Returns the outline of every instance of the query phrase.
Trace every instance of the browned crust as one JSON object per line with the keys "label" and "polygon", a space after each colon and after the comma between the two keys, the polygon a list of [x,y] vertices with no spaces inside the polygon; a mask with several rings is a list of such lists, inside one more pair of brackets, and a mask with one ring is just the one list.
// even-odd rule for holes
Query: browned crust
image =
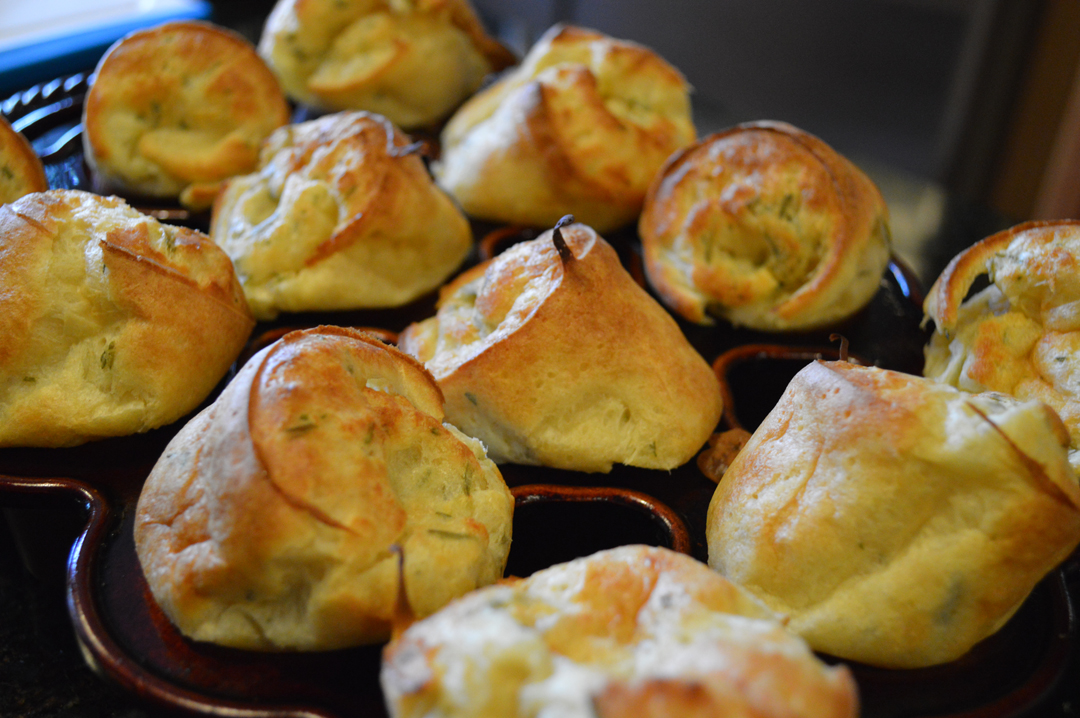
{"label": "browned crust", "polygon": [[833,181],[840,204],[841,229],[835,239],[827,245],[825,257],[819,264],[812,281],[802,287],[787,301],[777,307],[777,314],[789,318],[804,310],[824,286],[833,283],[847,254],[855,248],[872,229],[872,223],[884,207],[884,201],[878,189],[852,163],[815,136],[783,123],[763,122],[757,124],[760,128],[790,137],[807,149],[819,160]]}
{"label": "browned crust", "polygon": [[185,227],[167,227],[166,231],[172,234],[175,249],[187,255],[190,261],[205,260],[208,253],[212,256],[211,263],[216,266],[208,281],[201,282],[196,278],[176,268],[165,255],[157,251],[150,245],[146,225],[139,225],[135,228],[127,227],[108,232],[105,238],[98,240],[103,250],[118,261],[133,262],[132,269],[141,275],[146,269],[168,280],[180,283],[216,302],[226,312],[234,315],[241,324],[248,326],[248,332],[255,324],[250,310],[243,298],[242,289],[225,256],[204,234]]}
{"label": "browned crust", "polygon": [[[920,667],[953,661],[1001,626],[1043,576],[1072,551],[1080,537],[1080,488],[1067,462],[1062,432],[1049,411],[1044,409],[1045,429],[1031,424],[1026,432],[1050,431],[1058,446],[1047,455],[1027,455],[1012,441],[996,441],[1003,432],[982,412],[964,421],[989,421],[993,430],[962,445],[982,455],[962,454],[958,438],[939,435],[962,405],[976,410],[966,395],[923,378],[840,362],[815,362],[800,372],[720,482],[707,513],[710,565],[751,590],[770,605],[791,615],[790,629],[804,636],[815,650],[884,667]],[[1031,444],[1046,447],[1044,437]]]}
{"label": "browned crust", "polygon": [[[367,3],[350,0],[278,0],[267,19],[258,48],[278,76],[292,99],[328,110],[367,109],[385,114],[398,124],[408,128],[431,126],[443,119],[479,87],[483,77],[517,63],[515,54],[488,35],[468,0],[411,0],[405,3]],[[438,27],[437,36],[454,36],[455,56],[443,66],[422,65],[411,51],[415,35],[406,32],[386,43],[380,41],[378,65],[346,68],[335,60],[343,60],[334,49],[338,39],[375,14],[391,17],[392,24],[429,23]],[[437,81],[442,93],[429,94]],[[326,73],[334,65],[339,71]]]}
{"label": "browned crust", "polygon": [[[397,204],[397,198],[407,192],[406,186],[412,181],[422,186],[433,185],[420,156],[411,150],[411,138],[380,115],[361,111],[331,114],[304,124],[291,126],[289,140],[283,144],[275,143],[273,136],[263,144],[260,166],[264,166],[278,153],[287,151],[293,153],[291,169],[295,171],[308,164],[316,151],[334,148],[334,153],[323,156],[322,165],[340,158],[339,165],[344,168],[353,157],[363,157],[362,172],[365,179],[364,191],[355,191],[356,171],[326,172],[328,178],[345,199],[344,217],[327,240],[321,243],[304,261],[305,266],[312,266],[356,243],[380,223],[392,228],[395,218],[387,212]],[[228,223],[232,209],[226,205],[229,193],[222,191],[216,196],[212,210],[211,236],[225,235],[225,230],[218,223]]]}
{"label": "browned crust", "polygon": [[55,233],[55,223],[43,202],[0,205],[0,258],[3,292],[0,296],[3,306],[0,316],[0,366],[10,367],[22,353],[44,298],[34,290],[34,276],[41,270],[42,254],[35,250],[37,235]]}
{"label": "browned crust", "polygon": [[214,203],[210,236],[233,258],[255,314],[265,320],[279,312],[401,305],[437,288],[466,257],[473,240],[468,220],[445,192],[435,185],[421,157],[425,142],[412,142],[383,116],[361,111],[346,111],[277,129],[262,143],[257,171],[228,181]]}
{"label": "browned crust", "polygon": [[[746,716],[754,718],[778,718],[792,716],[792,706],[784,705],[780,693],[781,686],[772,694],[760,689],[736,690],[726,685],[722,677],[712,680],[706,675],[699,679],[657,678],[633,682],[611,681],[594,697],[593,704],[599,718],[718,718],[724,716]],[[800,716],[854,717],[859,714],[858,694],[853,676],[847,666],[839,665],[831,685],[812,681],[785,665],[787,661],[761,654],[739,655],[762,683],[783,683],[782,687],[790,691],[793,683],[799,683],[804,708],[812,708],[811,712],[798,712]]]}
{"label": "browned crust", "polygon": [[514,100],[529,111],[524,114],[525,129],[521,135],[527,139],[530,149],[539,160],[536,171],[543,173],[552,192],[560,200],[561,211],[573,211],[584,202],[597,202],[620,208],[623,213],[633,213],[644,201],[644,189],[633,187],[625,172],[615,163],[608,163],[604,173],[599,175],[589,172],[586,165],[594,155],[582,155],[574,145],[574,137],[569,128],[581,113],[587,112],[601,132],[634,136],[634,141],[652,143],[644,130],[619,120],[604,108],[593,73],[585,66],[569,65],[558,70],[571,84],[578,87],[578,96],[585,104],[559,108],[558,97],[566,91],[532,80],[516,91],[521,94]]}
{"label": "browned crust", "polygon": [[[136,179],[118,175],[114,177],[113,152],[115,145],[108,124],[113,113],[121,110],[137,112],[129,103],[163,102],[173,97],[186,82],[186,74],[219,73],[203,104],[215,106],[230,130],[245,124],[266,128],[265,133],[288,122],[290,110],[274,75],[243,36],[231,30],[206,22],[191,20],[169,22],[150,28],[133,32],[115,43],[101,59],[95,71],[95,80],[86,97],[83,114],[84,140],[88,162],[93,169],[103,171],[105,185],[121,183],[120,189],[160,194],[152,189],[140,186]],[[187,117],[205,116],[206,106],[184,107]],[[253,167],[258,156],[253,152],[233,160]],[[212,172],[203,181],[216,181],[224,178],[220,172]]]}
{"label": "browned crust", "polygon": [[[0,204],[10,203],[27,193],[46,191],[49,187],[42,163],[31,145],[22,134],[15,131],[4,117],[0,115],[0,170],[3,174],[0,178]],[[13,183],[12,192],[5,196],[4,189],[8,182]]]}
{"label": "browned crust", "polygon": [[[491,72],[497,72],[517,63],[517,57],[513,52],[497,40],[488,35],[475,12],[467,0],[417,0],[416,5],[416,13],[433,15],[445,12],[451,23],[469,37],[475,47],[485,58],[491,66]],[[264,34],[284,31],[290,5],[296,22],[302,24],[312,22],[313,9],[308,7],[316,4],[308,0],[280,0],[274,10]]]}
{"label": "browned crust", "polygon": [[676,178],[684,174],[682,167],[693,160],[694,154],[724,133],[715,133],[673,153],[656,174],[646,193],[638,226],[642,243],[643,257],[650,284],[665,304],[678,314],[696,323],[711,324],[713,320],[709,317],[699,303],[677,288],[676,282],[667,278],[668,270],[661,259],[663,249],[660,238],[671,232],[676,224],[674,206],[670,206],[669,211],[660,211],[664,204],[658,201],[660,193],[670,193],[669,183],[677,182]]}
{"label": "browned crust", "polygon": [[[29,195],[0,209],[3,263],[4,309],[0,314],[0,357],[6,374],[40,377],[27,394],[10,395],[6,411],[18,436],[8,433],[8,445],[62,446],[117,434],[97,420],[90,392],[85,399],[75,384],[61,406],[55,398],[42,407],[31,401],[37,391],[50,392],[49,376],[68,383],[71,379],[57,362],[86,336],[42,338],[39,327],[46,311],[64,312],[73,309],[52,299],[56,281],[101,286],[89,293],[96,314],[82,318],[89,322],[103,322],[99,330],[108,335],[121,371],[118,381],[146,402],[145,412],[129,421],[128,434],[169,423],[190,411],[213,389],[240,351],[255,323],[227,256],[198,232],[161,225],[174,255],[167,257],[149,244],[148,226],[152,218],[132,223],[126,213],[111,214],[112,208],[128,210],[119,199],[61,190]],[[77,211],[88,217],[86,248],[101,248],[102,277],[60,277],[52,269],[55,241],[76,242],[68,218]]]}
{"label": "browned crust", "polygon": [[686,78],[673,66],[647,47],[629,40],[614,39],[594,30],[564,23],[557,23],[546,31],[537,44],[545,42],[555,45],[564,43],[571,44],[602,41],[611,43],[611,51],[634,59],[634,64],[639,68],[648,68],[648,71],[662,74],[670,83],[682,86],[686,84]]}
{"label": "browned crust", "polygon": [[[305,153],[335,141],[347,141],[365,149],[364,171],[376,177],[372,190],[350,202],[347,221],[339,226],[327,241],[323,242],[304,263],[311,266],[350,246],[367,233],[374,223],[390,221],[383,208],[394,206],[394,197],[403,191],[403,172],[414,178],[427,178],[427,173],[419,156],[397,152],[409,144],[410,138],[397,130],[391,123],[380,116],[364,113],[356,116],[358,120],[339,130],[335,127],[313,142],[304,144]],[[355,191],[352,196],[363,194]]]}
{"label": "browned crust", "polygon": [[770,311],[788,321],[808,311],[837,280],[845,265],[864,245],[873,230],[874,222],[885,213],[885,203],[877,187],[854,165],[819,138],[789,124],[775,121],[759,121],[741,124],[713,134],[673,154],[656,175],[647,192],[639,228],[643,243],[646,265],[651,282],[667,304],[680,314],[697,323],[710,323],[700,304],[672,281],[662,259],[666,236],[678,225],[677,204],[665,201],[665,195],[672,193],[688,170],[711,145],[742,133],[763,132],[780,139],[765,160],[743,154],[731,163],[780,164],[792,157],[792,151],[784,148],[784,143],[791,143],[808,152],[817,162],[831,183],[832,192],[818,198],[834,222],[833,231],[827,238],[823,254],[813,270],[809,280]]}
{"label": "browned crust", "polygon": [[924,311],[928,318],[933,319],[939,331],[949,334],[956,326],[960,307],[977,278],[988,273],[990,259],[1011,243],[1016,237],[1029,231],[1062,227],[1080,227],[1080,220],[1052,220],[1048,221],[1032,221],[1020,224],[987,237],[954,257],[932,285],[924,303]]}
{"label": "browned crust", "polygon": [[543,158],[551,186],[571,201],[580,201],[584,198],[626,208],[627,213],[636,210],[644,200],[646,186],[637,187],[629,176],[627,166],[618,162],[605,162],[598,173],[588,171],[588,163],[604,156],[597,148],[587,154],[574,147],[573,125],[583,113],[588,115],[596,130],[614,137],[632,135],[634,143],[666,153],[669,149],[643,129],[618,118],[605,108],[595,75],[583,66],[570,66],[561,71],[579,88],[578,97],[584,104],[574,103],[574,107],[560,106],[555,97],[564,91],[539,82],[531,82],[526,90],[538,94],[537,111],[526,119],[531,136]]}
{"label": "browned crust", "polygon": [[[531,694],[533,712],[551,712],[559,706],[544,699],[591,707],[602,718],[737,716],[760,718],[851,718],[859,713],[855,680],[845,667],[827,668],[793,636],[783,632],[773,616],[730,582],[693,559],[651,546],[623,546],[546,569],[505,589],[485,589],[467,596],[431,619],[415,624],[384,650],[382,681],[392,716],[425,716],[436,706],[449,704],[468,714],[523,716],[521,697],[547,679],[548,671],[522,668],[545,654],[562,659],[563,692],[553,696],[550,687]],[[500,618],[498,625],[517,624],[526,638],[516,646],[494,636],[472,635],[467,655],[456,643],[457,634],[475,630],[487,618]],[[696,646],[707,655],[694,656],[667,648],[672,641],[665,628],[685,637],[730,620],[730,630]],[[508,682],[513,688],[494,699],[462,691],[471,684]],[[467,675],[440,670],[460,659],[471,667]],[[659,649],[672,663],[661,667],[651,653]],[[589,679],[579,682],[568,677],[585,674]]]}
{"label": "browned crust", "polygon": [[421,362],[414,357],[400,350],[394,345],[385,343],[376,336],[365,331],[349,327],[321,325],[309,329],[293,331],[286,334],[279,340],[279,349],[302,341],[308,336],[317,334],[327,336],[342,336],[388,353],[395,361],[403,362],[426,377],[436,397],[430,402],[426,402],[422,409],[433,416],[441,418],[444,401],[443,394],[435,379]]}
{"label": "browned crust", "polygon": [[[577,259],[562,263],[547,234],[536,240],[534,261],[560,265],[552,271],[552,286],[523,322],[497,341],[484,341],[480,351],[458,363],[435,371],[446,397],[448,418],[464,428],[469,425],[463,416],[479,416],[531,443],[530,433],[565,412],[579,399],[578,390],[600,391],[598,387],[610,382],[611,396],[620,398],[641,423],[635,436],[643,450],[649,443],[646,433],[661,430],[652,423],[666,416],[668,450],[660,454],[671,468],[690,459],[715,426],[723,406],[716,377],[701,356],[689,345],[675,321],[625,273],[613,248],[585,225],[572,225],[561,230]],[[490,262],[470,270],[445,289],[444,298],[486,272]],[[537,388],[521,377],[543,378],[544,388]],[[410,341],[408,329],[402,336],[403,346]]]}
{"label": "browned crust", "polygon": [[[238,647],[263,650],[321,650],[384,640],[404,600],[430,614],[429,593],[447,599],[442,580],[428,578],[425,569],[438,560],[461,570],[465,581],[480,579],[497,552],[506,542],[488,545],[488,528],[502,530],[512,511],[512,499],[495,468],[443,425],[440,388],[418,362],[362,331],[324,326],[287,334],[251,359],[212,405],[179,433],[154,469],[140,498],[135,529],[136,547],[151,590],[168,615],[186,635]],[[433,521],[440,521],[430,502],[441,488],[447,507],[456,506],[459,529],[478,539],[476,552],[422,541]],[[434,484],[425,484],[432,475],[395,469],[399,462],[439,465]],[[395,543],[405,552],[404,577],[390,570],[388,560]],[[455,482],[460,468],[474,477],[473,498]],[[255,629],[225,620],[248,615]],[[386,381],[388,390],[370,384],[372,377]],[[478,492],[474,479],[485,476]]]}
{"label": "browned crust", "polygon": [[[466,102],[449,121],[442,135],[443,161],[436,169],[437,177],[471,214],[487,219],[539,226],[550,225],[567,212],[602,232],[635,221],[654,173],[674,150],[693,139],[693,129],[686,98],[689,88],[680,72],[647,47],[570,25],[555,25],[538,40],[520,66]],[[500,145],[467,142],[474,133],[482,133],[486,122],[499,123]],[[638,107],[635,112],[613,109],[622,104]],[[523,194],[515,196],[504,184],[519,188]]]}

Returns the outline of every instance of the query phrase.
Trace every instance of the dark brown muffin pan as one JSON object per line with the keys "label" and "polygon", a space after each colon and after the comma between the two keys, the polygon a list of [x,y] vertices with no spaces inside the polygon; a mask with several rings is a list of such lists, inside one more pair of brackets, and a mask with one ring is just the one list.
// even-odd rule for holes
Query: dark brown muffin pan
{"label": "dark brown muffin pan", "polygon": [[[140,436],[107,440],[71,449],[0,449],[0,499],[29,569],[41,574],[64,569],[70,617],[84,655],[93,668],[160,712],[217,716],[354,718],[385,715],[378,679],[381,646],[317,653],[259,653],[234,650],[190,641],[179,635],[151,598],[135,555],[132,534],[134,508],[143,479],[182,422]],[[506,574],[523,576],[544,567],[613,546],[636,543],[666,546],[706,560],[705,515],[715,485],[692,461],[670,473],[617,466],[609,475],[596,475],[517,465],[500,467],[516,498],[513,544]],[[1049,575],[1005,627],[953,664],[920,670],[894,671],[852,665],[860,688],[863,715],[873,718],[927,716],[986,718],[1038,714],[1045,699],[1062,678],[1076,643],[1076,628],[1065,569]],[[766,335],[724,326],[702,327],[679,322],[687,338],[716,369],[725,391],[726,411],[720,430],[739,427],[752,431],[773,405],[794,373],[810,360],[847,353],[861,362],[916,373],[921,370],[923,333],[918,283],[900,262],[893,261],[872,304],[841,326],[797,335]],[[89,187],[77,144],[77,107],[85,90],[85,77],[67,78],[13,98],[1,107],[33,140],[55,135],[44,154],[53,187]],[[435,293],[397,310],[293,315],[258,326],[244,359],[291,328],[328,324],[379,328],[390,342],[407,324],[434,313]],[[489,257],[520,238],[531,238],[537,232],[506,229],[485,238],[471,262]],[[635,236],[629,231],[608,236],[631,272],[642,278]],[[165,219],[197,225],[204,220],[171,208],[146,208]],[[476,226],[479,237],[492,228]]]}

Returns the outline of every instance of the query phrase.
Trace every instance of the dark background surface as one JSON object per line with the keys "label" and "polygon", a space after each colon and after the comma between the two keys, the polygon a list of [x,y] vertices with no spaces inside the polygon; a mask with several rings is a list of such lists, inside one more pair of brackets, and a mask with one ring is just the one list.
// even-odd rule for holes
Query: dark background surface
{"label": "dark background surface", "polygon": [[71,538],[71,521],[81,513],[76,505],[61,504],[59,510],[33,509],[20,518],[46,526],[55,526],[59,534],[54,545],[45,549],[48,557],[39,576],[31,575],[20,555],[8,524],[8,516],[27,509],[5,509],[0,527],[0,716],[26,718],[141,718],[158,714],[138,705],[125,693],[97,676],[85,663],[77,646],[65,603],[63,563],[64,555],[63,544]]}

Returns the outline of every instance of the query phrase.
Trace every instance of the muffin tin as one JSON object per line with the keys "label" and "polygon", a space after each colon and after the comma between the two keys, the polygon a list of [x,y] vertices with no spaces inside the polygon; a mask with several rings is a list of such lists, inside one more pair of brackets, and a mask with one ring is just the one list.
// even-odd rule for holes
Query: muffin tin
{"label": "muffin tin", "polygon": [[[179,635],[150,597],[134,551],[132,532],[134,508],[142,481],[181,422],[140,436],[111,439],[70,449],[0,449],[0,493],[31,569],[45,572],[70,535],[76,537],[66,568],[69,614],[85,657],[95,670],[152,706],[196,714],[264,717],[321,716],[337,718],[386,715],[378,683],[380,646],[307,654],[252,653],[191,642]],[[514,537],[507,574],[520,575],[605,548],[630,543],[661,544],[706,560],[705,515],[715,485],[691,462],[670,473],[618,466],[607,476],[514,465],[500,467],[516,498]],[[1038,713],[1066,670],[1078,639],[1067,577],[1076,572],[1071,563],[1045,579],[1008,624],[956,663],[902,672],[852,665],[860,690],[864,717],[946,716],[990,718]],[[767,335],[720,325],[708,328],[679,322],[689,340],[715,368],[724,388],[726,404],[721,430],[741,426],[751,431],[771,408],[793,374],[809,360],[838,357],[840,335],[856,360],[918,374],[925,340],[918,283],[902,263],[893,260],[871,305],[842,325],[816,333]],[[21,93],[0,105],[4,113],[36,144],[53,187],[91,188],[79,145],[78,110],[86,85],[86,76],[74,76]],[[408,323],[434,313],[434,294],[405,307],[389,310],[292,315],[258,326],[244,358],[288,329],[326,323],[381,328],[388,340]],[[477,261],[522,237],[516,230],[478,225]],[[641,279],[637,240],[631,230],[607,236],[632,274]],[[132,201],[161,219],[205,227],[206,218]],[[53,510],[55,521],[18,525],[19,507]]]}

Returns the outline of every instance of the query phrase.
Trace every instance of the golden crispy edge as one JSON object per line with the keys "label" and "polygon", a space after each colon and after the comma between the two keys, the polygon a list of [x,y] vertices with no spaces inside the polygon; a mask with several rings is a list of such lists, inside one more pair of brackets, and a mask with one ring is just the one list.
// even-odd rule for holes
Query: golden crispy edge
{"label": "golden crispy edge", "polygon": [[[49,187],[42,162],[25,136],[15,131],[5,117],[0,116],[0,170],[13,172],[16,177],[21,176],[26,186],[26,193],[46,191]],[[13,201],[19,197],[12,196],[7,198],[0,196],[0,203]],[[12,170],[9,165],[15,165]]]}
{"label": "golden crispy edge", "polygon": [[[143,44],[155,42],[158,37],[177,30],[190,32],[193,37],[204,36],[224,41],[238,51],[240,56],[249,56],[246,71],[249,77],[257,79],[264,99],[268,94],[281,101],[275,103],[276,124],[281,127],[289,121],[290,109],[276,77],[245,37],[235,31],[209,22],[194,20],[171,21],[151,28],[135,31],[115,42],[100,59],[95,70],[95,81],[86,95],[83,111],[84,147],[87,151],[87,162],[94,168],[102,158],[108,157],[108,146],[105,142],[106,128],[102,125],[106,107],[116,101],[100,89],[95,93],[94,87],[104,88],[112,79],[114,66],[125,62],[127,54],[142,52]],[[123,82],[123,71],[118,69],[118,80]]]}
{"label": "golden crispy edge", "polygon": [[[195,575],[186,567],[182,569],[175,567],[172,557],[176,547],[187,548],[207,540],[208,513],[200,512],[180,536],[174,522],[189,506],[178,506],[177,499],[187,496],[188,486],[194,479],[195,466],[208,453],[227,452],[234,461],[238,455],[249,473],[244,479],[245,483],[257,478],[258,494],[265,503],[265,512],[245,510],[242,516],[234,512],[241,505],[234,500],[235,488],[226,488],[226,511],[234,530],[264,534],[263,539],[274,534],[276,528],[265,521],[275,507],[287,506],[312,516],[317,522],[341,528],[340,524],[316,506],[284,490],[269,478],[250,416],[257,408],[263,373],[274,354],[314,336],[336,336],[374,347],[391,355],[392,361],[405,363],[439,403],[443,399],[435,380],[416,360],[360,330],[326,325],[291,332],[250,359],[221,395],[226,401],[216,401],[183,428],[174,441],[183,441],[183,446],[172,447],[183,458],[186,449],[193,458],[190,466],[179,463],[188,473],[178,473],[174,467],[166,467],[154,481],[148,483],[139,499],[135,532],[135,542],[140,561],[157,598],[173,622],[193,631],[202,623],[206,607],[222,600],[220,596],[204,597],[193,582]],[[221,567],[208,562],[200,571],[203,579],[231,585],[234,580],[221,572]],[[246,421],[221,433],[230,412],[247,411]],[[233,554],[231,562],[240,562],[239,574],[243,573],[243,557]],[[162,542],[159,525],[166,525],[168,541]],[[415,405],[417,411],[429,413],[431,408]],[[243,647],[262,650],[268,645]],[[261,540],[252,540],[256,549]]]}
{"label": "golden crispy edge", "polygon": [[[300,150],[304,159],[321,146],[356,138],[360,142],[367,138],[369,128],[380,128],[384,141],[368,142],[376,154],[363,164],[363,171],[378,174],[375,191],[359,199],[362,204],[350,207],[351,213],[338,224],[330,236],[304,262],[304,267],[310,267],[354,244],[375,225],[388,222],[386,214],[380,211],[379,205],[399,189],[402,180],[398,173],[404,173],[414,180],[428,180],[428,191],[446,194],[431,179],[409,136],[384,117],[364,111],[347,111],[326,115],[306,123],[312,131],[301,138],[292,135],[288,144],[283,147],[278,139],[272,135],[264,140],[260,149],[260,158],[255,172],[261,171],[279,153]],[[222,226],[227,225],[234,208],[227,193],[233,180],[226,180],[213,201],[210,236],[225,234]],[[278,130],[294,133],[295,124]]]}
{"label": "golden crispy edge", "polygon": [[[620,346],[604,341],[603,336],[619,340],[627,339],[627,331],[637,332],[638,324],[615,321],[613,316],[598,318],[586,299],[601,287],[614,287],[618,300],[611,305],[613,309],[639,319],[643,316],[655,333],[643,338],[642,352],[634,353],[630,364],[639,368],[650,358],[661,358],[661,362],[675,359],[679,368],[694,370],[681,375],[677,388],[680,399],[693,402],[695,409],[693,424],[708,425],[683,461],[688,461],[707,439],[722,414],[723,403],[716,377],[710,366],[687,341],[673,318],[625,272],[613,248],[593,230],[584,225],[575,225],[562,231],[588,234],[591,238],[574,246],[590,246],[588,255],[564,263],[559,277],[546,297],[510,335],[490,343],[456,366],[441,380],[449,395],[451,407],[469,387],[483,387],[482,394],[497,397],[486,419],[522,430],[521,422],[537,416],[517,400],[515,384],[511,377],[534,366],[537,355],[521,347],[542,347],[566,357],[592,353],[580,344],[584,326],[589,346]],[[460,277],[451,285],[456,288],[466,281],[482,275],[487,264],[471,269],[467,277]],[[534,241],[550,241],[551,231]],[[566,332],[567,326],[577,326],[576,334]]]}
{"label": "golden crispy edge", "polygon": [[989,260],[1007,246],[1018,236],[1028,231],[1063,226],[1080,226],[1080,220],[1053,220],[1025,222],[987,237],[954,257],[936,280],[927,294],[923,307],[926,317],[934,321],[939,331],[948,335],[956,326],[959,309],[976,279],[989,272]]}
{"label": "golden crispy edge", "polygon": [[654,288],[674,310],[691,321],[701,324],[711,324],[715,322],[706,312],[707,302],[681,288],[686,283],[662,261],[655,226],[668,224],[658,219],[657,196],[663,187],[666,179],[677,175],[681,166],[694,158],[696,152],[720,139],[749,130],[775,133],[800,145],[815,157],[830,178],[842,211],[838,218],[838,231],[826,246],[826,251],[807,282],[798,288],[788,299],[774,307],[773,311],[782,318],[792,318],[819,300],[822,289],[831,286],[842,271],[853,250],[857,250],[873,234],[873,219],[879,215],[887,217],[887,207],[879,190],[860,169],[819,138],[787,123],[775,121],[756,121],[741,124],[708,136],[674,153],[656,175],[646,194],[645,208],[638,222],[638,231],[643,240],[646,269]]}
{"label": "golden crispy edge", "polygon": [[646,193],[643,210],[638,222],[638,232],[642,242],[644,268],[650,284],[665,303],[680,315],[693,322],[704,325],[713,325],[715,321],[705,310],[706,303],[690,292],[683,290],[686,280],[673,270],[662,259],[660,236],[669,222],[666,218],[660,222],[660,206],[657,197],[668,178],[678,175],[683,164],[691,160],[697,150],[714,139],[714,134],[679,150],[672,154],[656,174]]}
{"label": "golden crispy edge", "polygon": [[[534,582],[545,583],[551,575],[562,577],[567,570],[581,569],[582,581],[561,592],[572,604],[582,606],[582,612],[575,615],[562,614],[571,627],[577,621],[590,628],[603,630],[604,623],[613,634],[627,629],[664,577],[664,585],[678,584],[686,597],[706,610],[775,621],[779,618],[749,594],[693,558],[662,548],[629,544],[544,569],[530,577],[503,581],[516,595],[527,594]],[[629,682],[612,675],[593,699],[594,710],[604,718],[669,716],[718,716],[721,708],[757,708],[753,715],[787,715],[785,706],[762,685],[757,691],[730,682],[711,692],[700,677],[646,678]],[[390,706],[395,715],[417,715],[431,706],[442,689],[443,677],[433,666],[439,652],[439,642],[426,643],[422,621],[388,644],[383,651],[383,684],[395,694],[397,702]],[[792,660],[805,660],[789,657],[778,660],[770,653],[753,654],[754,668],[766,673],[777,670],[780,675],[770,675],[774,684],[792,678],[803,698],[814,701],[805,714],[850,718],[858,714],[858,693],[852,674],[845,666],[824,667],[807,651],[804,659],[822,671],[793,671]],[[483,593],[476,593],[443,610],[471,609],[484,603]],[[549,648],[558,654],[558,641],[573,638],[564,631]],[[503,599],[491,610],[502,610]]]}

